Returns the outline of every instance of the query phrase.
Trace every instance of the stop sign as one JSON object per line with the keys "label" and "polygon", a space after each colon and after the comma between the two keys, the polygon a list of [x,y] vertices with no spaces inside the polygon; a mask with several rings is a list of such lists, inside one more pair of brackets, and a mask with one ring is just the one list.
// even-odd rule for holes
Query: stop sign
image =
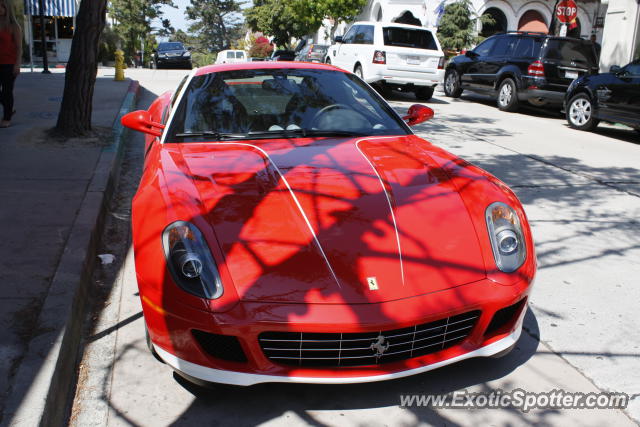
{"label": "stop sign", "polygon": [[578,10],[576,4],[574,0],[563,0],[558,3],[555,13],[558,19],[561,23],[566,23],[571,22],[576,19]]}

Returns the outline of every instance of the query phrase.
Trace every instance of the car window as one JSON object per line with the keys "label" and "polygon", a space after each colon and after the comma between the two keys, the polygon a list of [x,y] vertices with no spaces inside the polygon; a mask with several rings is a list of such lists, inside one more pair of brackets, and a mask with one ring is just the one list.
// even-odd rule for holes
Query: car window
{"label": "car window", "polygon": [[169,129],[167,142],[189,141],[189,137],[175,135],[187,133],[219,132],[245,135],[249,132],[279,131],[296,129],[357,132],[368,135],[403,135],[409,133],[408,129],[388,105],[368,86],[352,75],[337,70],[303,69],[254,69],[217,72],[194,77],[186,88]]}
{"label": "car window", "polygon": [[431,32],[427,30],[417,29],[411,29],[396,27],[385,27],[383,30],[383,35],[384,45],[389,46],[407,47],[421,49],[438,50],[437,44]]}
{"label": "car window", "polygon": [[238,51],[237,53],[236,51],[235,57],[238,58],[244,58],[244,52],[240,51]]}
{"label": "car window", "polygon": [[543,56],[548,59],[557,60],[565,62],[574,62],[588,66],[594,66],[598,63],[593,45],[591,43],[578,40],[556,39],[549,39],[544,49]]}
{"label": "car window", "polygon": [[182,43],[177,42],[173,43],[160,43],[157,49],[158,51],[177,50],[182,50],[184,49]]}
{"label": "car window", "polygon": [[373,44],[374,30],[374,26],[370,25],[359,25],[357,31],[354,36],[354,40],[353,43],[358,44]]}
{"label": "car window", "polygon": [[508,36],[506,37],[502,37],[497,40],[491,52],[491,56],[510,56],[513,54],[514,48],[518,41],[517,37]]}
{"label": "car window", "polygon": [[540,50],[542,45],[542,38],[521,37],[518,42],[514,52],[514,56],[522,58],[538,58],[540,54]]}
{"label": "car window", "polygon": [[343,38],[343,43],[353,43],[354,37],[359,27],[359,25],[353,25],[347,32]]}
{"label": "car window", "polygon": [[473,51],[475,53],[479,56],[487,56],[493,47],[497,39],[498,38],[489,38],[476,47]]}
{"label": "car window", "polygon": [[226,53],[226,57],[229,59],[235,58],[234,57],[234,52],[229,51]]}

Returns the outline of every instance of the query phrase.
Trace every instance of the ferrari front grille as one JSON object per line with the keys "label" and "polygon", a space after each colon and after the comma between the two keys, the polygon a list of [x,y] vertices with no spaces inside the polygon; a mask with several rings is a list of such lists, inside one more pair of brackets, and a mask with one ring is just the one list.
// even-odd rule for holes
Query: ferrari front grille
{"label": "ferrari front grille", "polygon": [[367,366],[404,360],[437,352],[460,343],[467,338],[473,329],[480,315],[480,311],[473,311],[432,322],[394,330],[360,333],[320,333],[298,332],[263,332],[258,337],[260,345],[266,357],[275,363],[298,366],[313,367]]}

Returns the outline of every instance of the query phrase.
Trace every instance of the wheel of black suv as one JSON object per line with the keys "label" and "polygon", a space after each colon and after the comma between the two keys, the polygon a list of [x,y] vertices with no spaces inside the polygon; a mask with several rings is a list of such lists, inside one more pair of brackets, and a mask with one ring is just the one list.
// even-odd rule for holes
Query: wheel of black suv
{"label": "wheel of black suv", "polygon": [[506,78],[501,83],[498,91],[498,95],[497,104],[499,109],[503,111],[513,112],[517,111],[518,107],[517,88],[514,80],[510,78]]}
{"label": "wheel of black suv", "polygon": [[426,101],[431,99],[433,95],[434,91],[434,87],[420,87],[414,91],[415,95],[418,100]]}
{"label": "wheel of black suv", "polygon": [[361,79],[363,79],[363,74],[362,67],[359,65],[357,65],[354,70],[354,74],[358,76]]}
{"label": "wheel of black suv", "polygon": [[444,82],[444,90],[445,94],[449,97],[457,98],[461,96],[463,90],[462,90],[458,73],[455,69],[451,69],[446,71]]}
{"label": "wheel of black suv", "polygon": [[587,94],[581,93],[572,97],[567,106],[566,111],[566,118],[570,126],[578,130],[589,131],[593,130],[598,125],[598,120],[594,118],[593,106],[591,100]]}

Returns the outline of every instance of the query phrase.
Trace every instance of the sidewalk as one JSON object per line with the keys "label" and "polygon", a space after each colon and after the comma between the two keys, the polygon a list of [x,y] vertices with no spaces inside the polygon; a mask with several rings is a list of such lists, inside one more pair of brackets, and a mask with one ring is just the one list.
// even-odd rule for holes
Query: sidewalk
{"label": "sidewalk", "polygon": [[[117,167],[120,127],[113,133],[114,121],[123,109],[133,108],[135,94],[130,91],[137,88],[129,82],[113,82],[113,70],[100,70],[94,91],[93,126],[108,138],[106,146],[98,140],[76,139],[62,143],[44,138],[42,131],[55,125],[64,87],[64,70],[52,70],[53,74],[30,73],[24,68],[15,86],[15,115],[10,128],[0,130],[0,235],[3,239],[0,252],[0,424],[36,425],[40,423],[40,417],[46,406],[63,404],[59,411],[64,411],[65,383],[56,378],[77,355],[77,347],[73,346],[73,333],[67,326],[73,311],[77,311],[82,298],[76,291],[94,260],[92,235],[99,226],[103,202],[113,184],[110,175]],[[49,390],[55,388],[60,398],[57,402],[51,402]]]}

